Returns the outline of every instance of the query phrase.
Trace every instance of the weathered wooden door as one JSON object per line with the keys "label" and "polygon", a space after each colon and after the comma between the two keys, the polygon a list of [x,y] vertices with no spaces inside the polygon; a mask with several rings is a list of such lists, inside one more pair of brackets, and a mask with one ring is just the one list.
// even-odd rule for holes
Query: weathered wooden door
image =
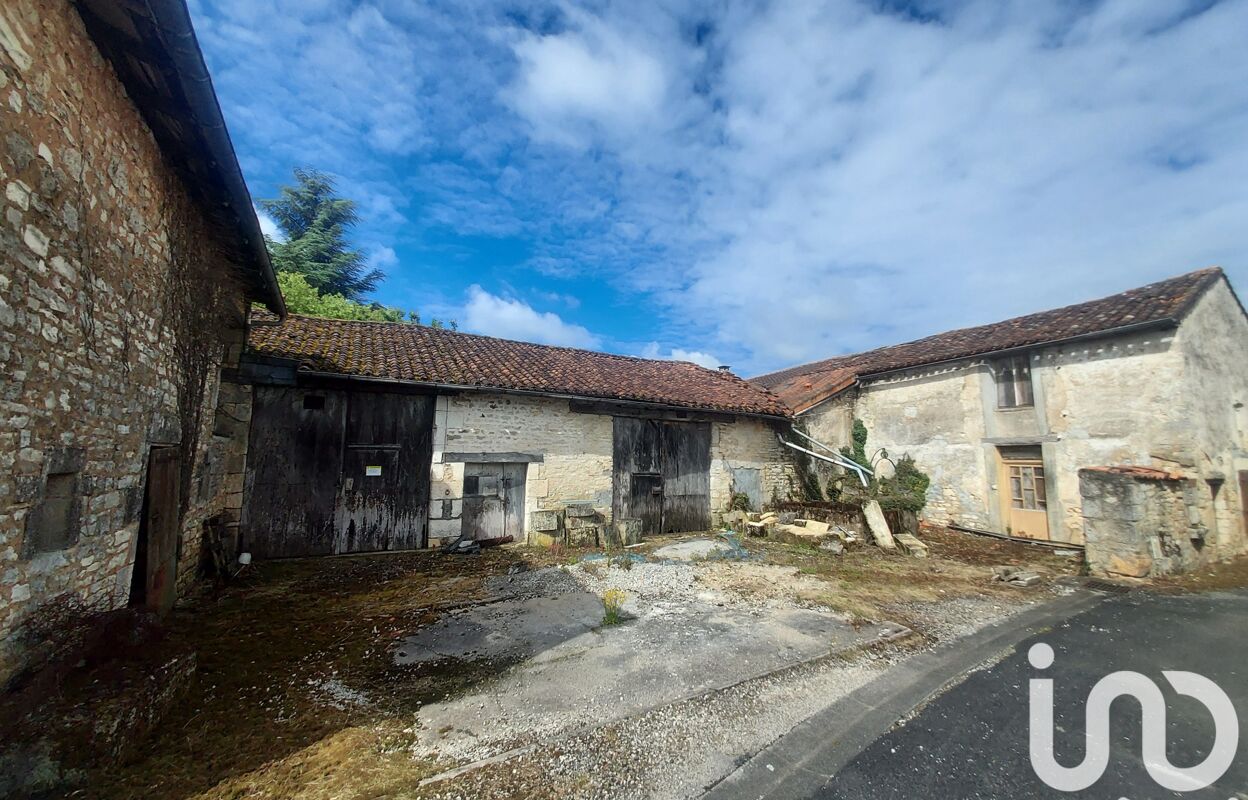
{"label": "weathered wooden door", "polygon": [[426,534],[432,452],[433,399],[429,397],[378,393],[354,392],[348,395],[341,477],[335,514],[334,553],[413,549],[423,547]]}
{"label": "weathered wooden door", "polygon": [[642,535],[649,535],[661,532],[663,525],[663,479],[659,473],[631,473],[631,496],[629,500],[630,516],[642,520]]}
{"label": "weathered wooden door", "polygon": [[518,541],[524,537],[524,506],[527,463],[488,463],[474,462],[465,464],[463,509],[460,536],[475,540],[493,539],[508,536]]}
{"label": "weathered wooden door", "polygon": [[152,447],[149,455],[144,502],[136,550],[136,558],[131,586],[130,605],[141,605],[161,614],[169,613],[175,603],[178,556],[180,506],[180,460],[178,447]]}
{"label": "weathered wooden door", "polygon": [[257,558],[327,555],[334,552],[335,525],[334,516],[342,457],[342,431],[348,402],[345,391],[312,391],[298,388],[257,386],[254,390],[252,416],[247,458],[246,493],[242,518],[242,547]]}
{"label": "weathered wooden door", "polygon": [[710,524],[709,475],[710,459],[710,423],[692,423],[615,416],[613,426],[613,519],[637,518],[643,520],[643,533],[698,531],[707,530]]}
{"label": "weathered wooden door", "polygon": [[1248,471],[1240,471],[1238,474],[1241,506],[1243,533],[1248,536]]}
{"label": "weathered wooden door", "polygon": [[427,396],[263,386],[255,388],[247,469],[247,494],[243,515],[243,546],[257,558],[302,556],[417,548],[425,543],[432,446],[433,397]]}
{"label": "weathered wooden door", "polygon": [[710,450],[710,423],[664,422],[662,428],[663,531],[667,533],[709,530],[711,523],[709,489]]}
{"label": "weathered wooden door", "polygon": [[1004,459],[1002,463],[1002,484],[1005,488],[1003,501],[1005,506],[1007,528],[1011,535],[1034,539],[1048,540],[1050,536],[1047,518],[1047,490],[1044,468],[1040,460]]}

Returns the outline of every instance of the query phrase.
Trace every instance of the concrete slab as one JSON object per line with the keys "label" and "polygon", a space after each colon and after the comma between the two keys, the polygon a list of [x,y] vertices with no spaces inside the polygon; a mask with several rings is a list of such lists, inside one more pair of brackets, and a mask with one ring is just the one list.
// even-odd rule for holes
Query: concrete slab
{"label": "concrete slab", "polygon": [[465,760],[486,759],[505,751],[605,723],[834,652],[856,647],[898,632],[894,624],[854,628],[833,613],[808,609],[731,606],[683,597],[671,602],[631,598],[624,608],[636,618],[618,626],[601,627],[602,605],[597,595],[580,589],[544,597],[532,597],[471,608],[419,631],[401,644],[394,657],[399,664],[418,664],[449,658],[465,660],[506,659],[512,664],[494,680],[471,693],[420,709],[418,752]]}
{"label": "concrete slab", "polygon": [[652,555],[657,558],[687,561],[721,556],[733,550],[731,546],[722,540],[708,539],[695,539],[687,541],[670,544],[655,550]]}

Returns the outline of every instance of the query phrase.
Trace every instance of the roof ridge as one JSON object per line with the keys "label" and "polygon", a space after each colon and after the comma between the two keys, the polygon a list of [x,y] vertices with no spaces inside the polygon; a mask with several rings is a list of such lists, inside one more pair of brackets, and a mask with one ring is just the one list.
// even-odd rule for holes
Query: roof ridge
{"label": "roof ridge", "polygon": [[[792,366],[753,377],[750,381],[758,381],[798,375],[807,375],[839,368],[849,360],[921,343],[934,338],[970,332],[985,328],[991,328],[1043,315],[1054,314],[1148,290],[1170,283],[1197,276],[1221,277],[1225,274],[1220,266],[1214,265],[1087,300],[1018,315],[998,321],[945,330],[906,341],[840,355]],[[1181,317],[1188,312],[1207,285],[1199,285],[1175,317]]]}
{"label": "roof ridge", "polygon": [[422,329],[440,335],[488,340],[597,356],[638,362],[688,365],[717,374],[721,374],[721,370],[713,370],[683,359],[671,359],[651,358],[569,346],[549,344],[436,327],[422,323],[384,320],[356,320],[335,318],[306,314],[288,313],[288,318],[322,321],[338,324],[343,323],[384,326],[396,326],[400,330]]}

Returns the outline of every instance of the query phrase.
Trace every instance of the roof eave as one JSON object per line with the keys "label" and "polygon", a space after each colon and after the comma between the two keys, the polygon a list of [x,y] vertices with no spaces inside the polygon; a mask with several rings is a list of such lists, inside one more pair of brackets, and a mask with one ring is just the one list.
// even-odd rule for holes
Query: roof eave
{"label": "roof eave", "polygon": [[[257,217],[184,1],[180,0],[142,0],[128,4],[131,9],[142,8],[160,41],[153,42],[149,36],[139,40],[153,49],[167,68],[161,77],[174,79],[186,104],[184,109],[203,149],[191,158],[183,150],[192,146],[168,132],[158,110],[139,100],[151,94],[128,62],[127,56],[136,56],[134,40],[108,22],[126,11],[111,0],[75,0],[89,34],[112,65],[162,148],[186,180],[197,183],[194,162],[219,179],[219,196],[207,198],[224,205],[238,230],[242,253],[249,264],[241,265],[254,272],[248,297],[259,301],[283,319],[287,312]],[[204,181],[195,189],[210,193],[215,181]]]}

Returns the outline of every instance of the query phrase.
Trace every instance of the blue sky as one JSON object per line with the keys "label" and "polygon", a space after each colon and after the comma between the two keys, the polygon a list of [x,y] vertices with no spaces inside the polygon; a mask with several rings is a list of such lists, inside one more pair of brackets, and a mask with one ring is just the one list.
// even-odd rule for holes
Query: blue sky
{"label": "blue sky", "polygon": [[731,366],[746,375],[1095,297],[1217,262],[1248,292],[1248,2],[897,2],[711,1],[573,3],[379,0],[192,0],[189,6],[253,197],[272,197],[297,165],[329,171],[362,209],[358,243],[389,276],[376,299],[459,321],[464,329],[500,336]]}

